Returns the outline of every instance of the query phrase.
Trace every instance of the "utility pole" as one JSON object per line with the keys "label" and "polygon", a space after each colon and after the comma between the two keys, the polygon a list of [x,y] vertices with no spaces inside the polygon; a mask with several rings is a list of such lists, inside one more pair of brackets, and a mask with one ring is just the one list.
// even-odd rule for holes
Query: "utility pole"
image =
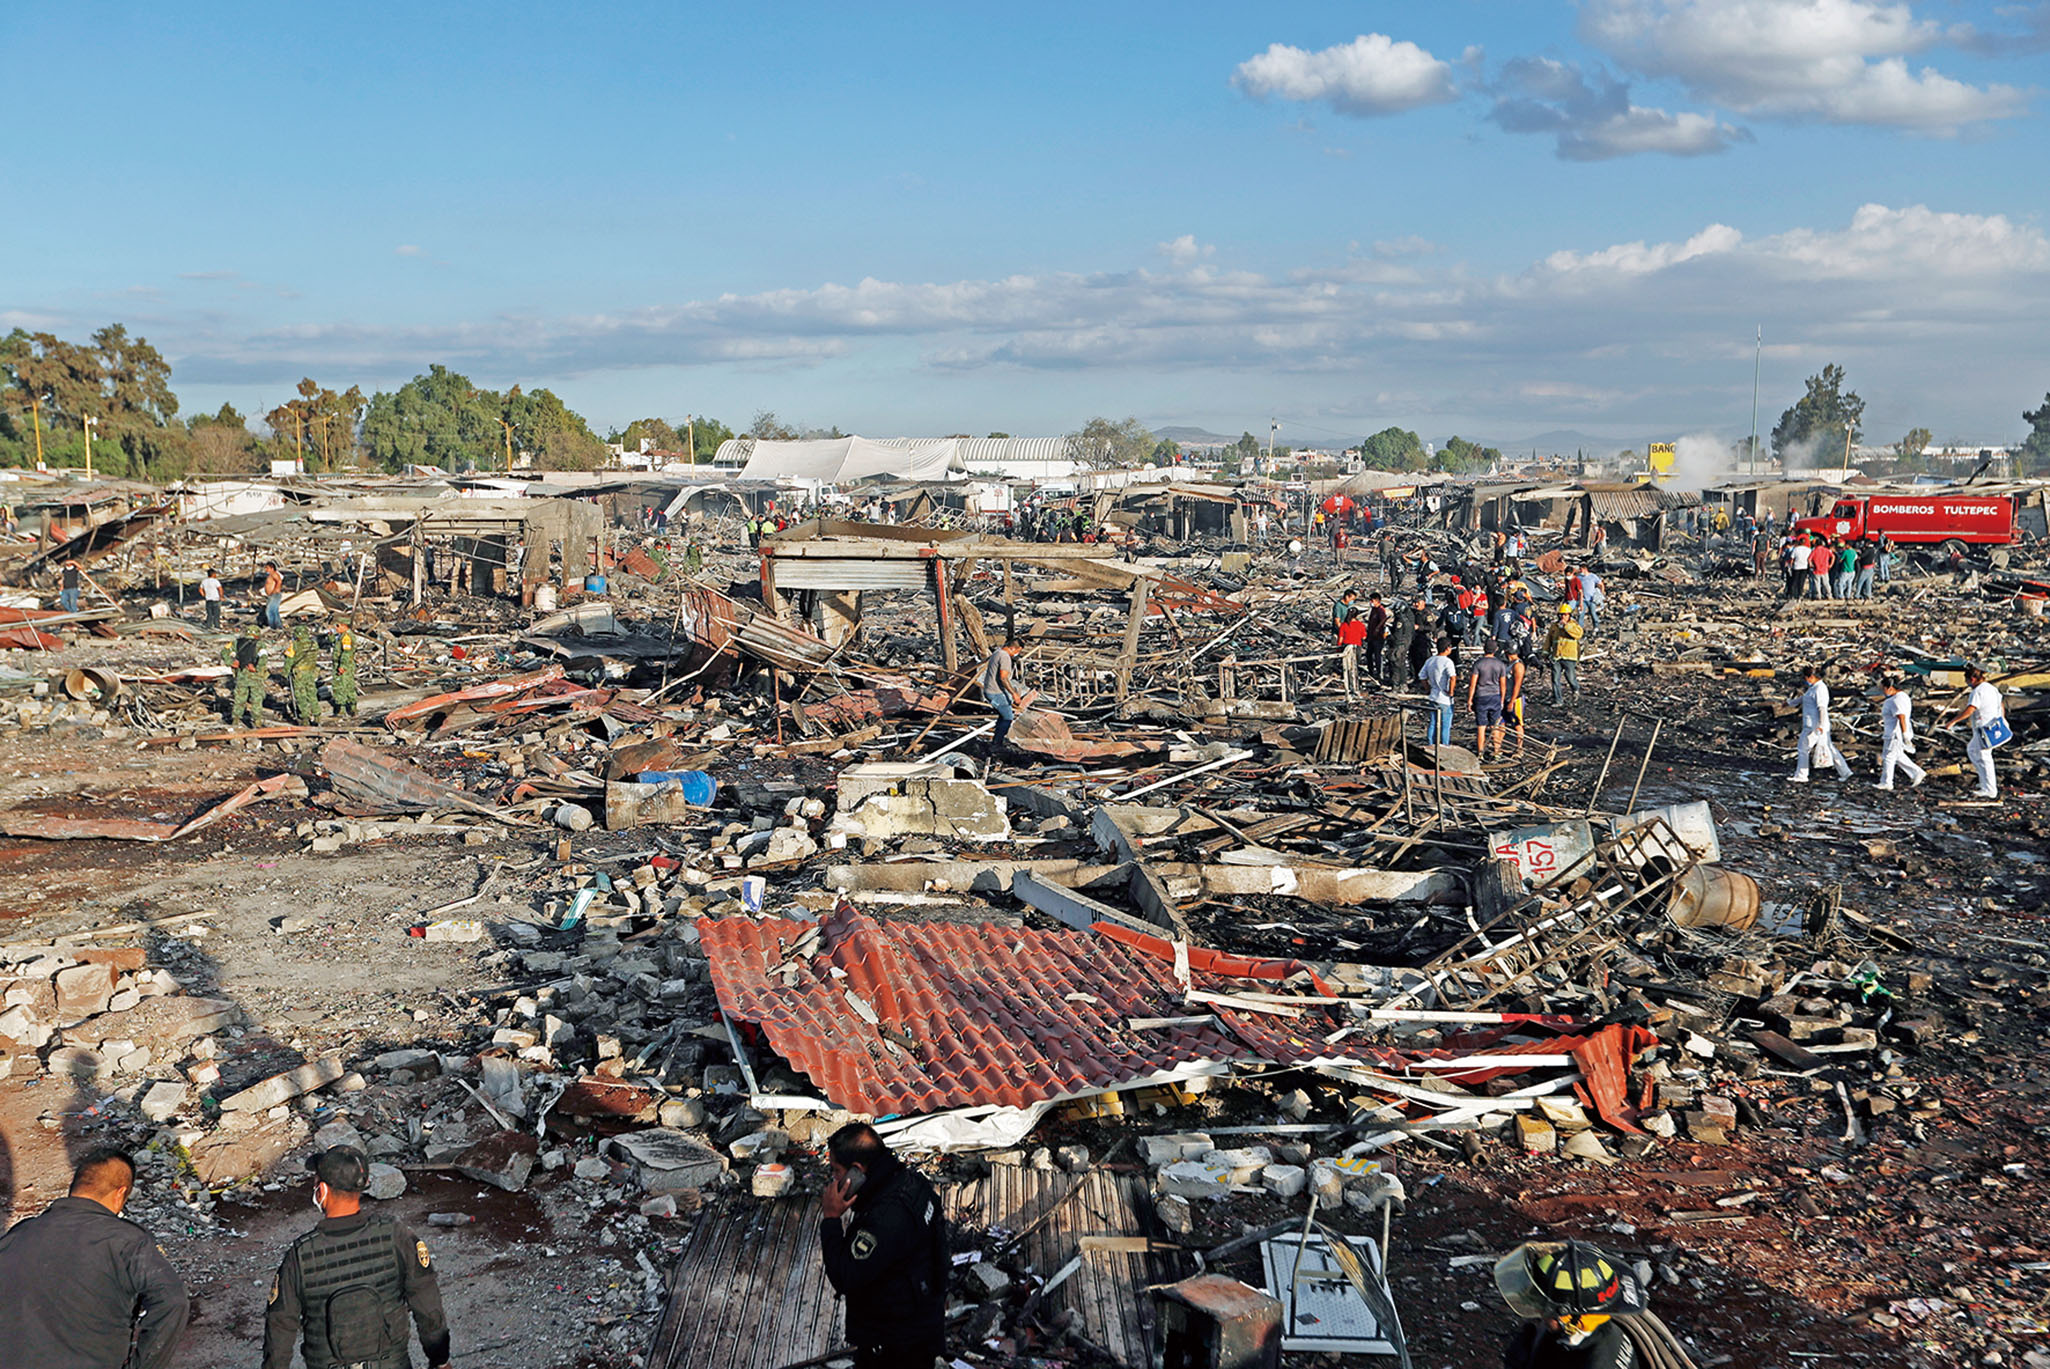
{"label": "utility pole", "polygon": [[39,471],[44,469],[45,462],[40,425],[40,394],[32,393],[30,398],[32,413],[32,424],[35,436],[36,464]]}
{"label": "utility pole", "polygon": [[300,472],[304,472],[304,419],[303,410],[296,406],[292,409],[295,421],[295,461]]}
{"label": "utility pole", "polygon": [[512,460],[512,447],[511,443],[512,427],[508,420],[502,417],[500,421],[504,431],[506,471],[509,475],[513,469]]}
{"label": "utility pole", "polygon": [[695,465],[694,428],[694,415],[687,415],[687,456],[688,462],[693,468]]}
{"label": "utility pole", "polygon": [[92,448],[92,435],[98,421],[96,417],[88,415],[82,418],[85,453],[85,464],[86,480],[91,481],[93,477]]}
{"label": "utility pole", "polygon": [[1273,462],[1274,456],[1275,437],[1278,431],[1278,420],[1270,418],[1270,434],[1266,456],[1266,473],[1270,478],[1275,474]]}
{"label": "utility pole", "polygon": [[1752,473],[1756,472],[1757,464],[1758,409],[1760,362],[1762,354],[1762,323],[1757,328],[1754,352],[1754,389],[1750,444],[1747,456]]}

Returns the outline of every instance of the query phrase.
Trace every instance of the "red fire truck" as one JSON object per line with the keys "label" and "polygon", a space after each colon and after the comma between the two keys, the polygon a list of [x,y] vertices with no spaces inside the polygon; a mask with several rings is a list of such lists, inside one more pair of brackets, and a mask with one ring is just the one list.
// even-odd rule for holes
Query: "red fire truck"
{"label": "red fire truck", "polygon": [[1968,545],[2010,545],[2016,540],[2014,499],[2006,496],[1964,496],[1948,494],[1889,493],[1839,498],[1827,515],[1796,520],[1794,531],[1853,540],[1882,533],[1901,545],[1938,545],[1945,556]]}

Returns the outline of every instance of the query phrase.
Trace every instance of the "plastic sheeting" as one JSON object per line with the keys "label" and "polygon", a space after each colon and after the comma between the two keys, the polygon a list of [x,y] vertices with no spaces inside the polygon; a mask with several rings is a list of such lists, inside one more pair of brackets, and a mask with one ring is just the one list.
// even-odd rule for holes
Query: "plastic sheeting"
{"label": "plastic sheeting", "polygon": [[884,443],[858,437],[802,441],[757,440],[752,443],[740,478],[752,480],[793,480],[826,484],[844,484],[879,475],[907,481],[944,480],[961,467],[955,442],[944,440],[923,444]]}

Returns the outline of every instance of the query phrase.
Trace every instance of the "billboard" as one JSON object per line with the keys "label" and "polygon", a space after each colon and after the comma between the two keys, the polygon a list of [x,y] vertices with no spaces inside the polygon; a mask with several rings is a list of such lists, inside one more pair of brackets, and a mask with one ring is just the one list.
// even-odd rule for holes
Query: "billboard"
{"label": "billboard", "polygon": [[1647,448],[1647,470],[1659,478],[1668,477],[1674,469],[1676,458],[1675,444],[1670,442],[1651,442]]}

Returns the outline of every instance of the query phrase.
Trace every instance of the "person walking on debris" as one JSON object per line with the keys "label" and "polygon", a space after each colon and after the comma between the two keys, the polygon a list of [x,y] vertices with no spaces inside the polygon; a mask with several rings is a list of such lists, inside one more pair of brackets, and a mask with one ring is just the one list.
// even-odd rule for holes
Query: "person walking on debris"
{"label": "person walking on debris", "polygon": [[1489,641],[1482,658],[1477,662],[1469,679],[1467,706],[1474,716],[1477,729],[1476,753],[1486,752],[1492,728],[1494,745],[1498,756],[1503,742],[1507,684],[1512,670],[1500,654],[1507,649],[1503,642]]}
{"label": "person walking on debris", "polygon": [[447,1369],[451,1359],[450,1333],[428,1247],[410,1230],[389,1217],[372,1217],[361,1209],[362,1193],[368,1182],[369,1163],[365,1153],[353,1146],[338,1146],[319,1153],[308,1162],[315,1176],[314,1202],[324,1216],[315,1228],[291,1244],[272,1282],[265,1322],[262,1369],[290,1369],[295,1343],[301,1340],[306,1369],[406,1369],[411,1363],[406,1325],[408,1310],[431,1369]]}
{"label": "person walking on debris", "polygon": [[253,729],[261,726],[267,681],[262,640],[258,627],[251,625],[239,632],[231,645],[223,648],[223,661],[232,667],[233,684],[229,720],[231,727],[240,725],[246,709],[248,719],[246,726]]}
{"label": "person walking on debris", "polygon": [[1791,779],[1795,783],[1809,783],[1812,761],[1834,766],[1839,779],[1848,779],[1853,772],[1831,738],[1830,691],[1822,679],[1820,667],[1810,665],[1802,670],[1806,687],[1797,700],[1801,710],[1802,726],[1796,769]]}
{"label": "person walking on debris", "polygon": [[1384,658],[1388,641],[1390,616],[1380,593],[1376,592],[1369,596],[1369,606],[1364,622],[1364,652],[1367,677],[1379,683],[1383,678]]}
{"label": "person walking on debris", "polygon": [[7,1364],[42,1369],[162,1369],[171,1362],[187,1321],[189,1301],[184,1283],[147,1229],[120,1216],[136,1179],[131,1155],[115,1147],[89,1149],[77,1163],[68,1191],[37,1216],[19,1223],[0,1238],[0,1356]]}
{"label": "person walking on debris", "polygon": [[1881,709],[1882,746],[1881,767],[1877,788],[1890,791],[1895,788],[1894,777],[1897,767],[1909,776],[1910,787],[1919,787],[1926,779],[1926,772],[1908,757],[1914,753],[1914,737],[1912,719],[1912,701],[1897,677],[1889,675],[1882,680],[1883,701]]}
{"label": "person walking on debris", "polygon": [[1584,614],[1585,630],[1599,633],[1601,613],[1606,601],[1605,582],[1603,577],[1589,566],[1580,571],[1580,612]]}
{"label": "person walking on debris", "polygon": [[284,584],[283,578],[275,562],[266,562],[264,566],[265,573],[261,589],[266,598],[262,622],[265,627],[280,629],[284,626],[281,611],[281,602]]}
{"label": "person walking on debris", "polygon": [[822,1197],[819,1239],[826,1278],[846,1301],[846,1332],[857,1369],[926,1369],[943,1354],[947,1278],[951,1263],[946,1223],[931,1183],[892,1154],[869,1124],[851,1123],[834,1132],[827,1143],[832,1175]]}
{"label": "person walking on debris", "polygon": [[1408,645],[1404,664],[1408,672],[1406,678],[1413,682],[1420,680],[1422,668],[1435,651],[1435,644],[1432,638],[1428,604],[1423,594],[1419,592],[1412,605],[1414,627]]}
{"label": "person walking on debris", "polygon": [[286,646],[287,674],[292,696],[295,722],[304,727],[318,721],[318,680],[319,668],[318,649],[310,629],[302,625],[295,630],[292,640]]}
{"label": "person walking on debris", "polygon": [[1966,667],[1966,677],[1970,692],[1963,708],[1946,720],[1946,726],[1953,728],[1969,719],[1972,731],[1967,746],[1967,755],[1978,777],[1977,798],[1993,799],[1998,798],[1998,787],[1992,752],[2013,736],[2004,716],[2004,704],[1998,688],[1989,682],[1982,668],[1974,665]]}
{"label": "person walking on debris", "polygon": [[1366,635],[1366,625],[1356,611],[1348,610],[1347,615],[1337,628],[1342,678],[1347,698],[1351,700],[1359,698],[1359,654]]}
{"label": "person walking on debris", "polygon": [[355,640],[351,626],[343,622],[334,636],[332,650],[335,673],[331,693],[335,716],[356,717],[358,687]]}
{"label": "person walking on debris", "polygon": [[76,561],[68,559],[63,562],[59,599],[60,611],[67,614],[78,613],[80,606],[82,573]]}
{"label": "person walking on debris", "polygon": [[1562,1243],[1532,1242],[1516,1247],[1495,1264],[1494,1277],[1498,1291],[1512,1311],[1524,1319],[1503,1350],[1503,1369],[1633,1369],[1637,1365],[1690,1364],[1663,1323],[1648,1313],[1645,1291],[1632,1269],[1593,1246],[1570,1240]]}
{"label": "person walking on debris", "polygon": [[219,631],[222,594],[222,583],[217,577],[213,567],[207,566],[199,585],[199,589],[203,604],[206,625],[209,630]]}
{"label": "person walking on debris", "polygon": [[1513,646],[1507,651],[1506,662],[1511,672],[1505,685],[1504,717],[1513,727],[1518,740],[1517,753],[1522,754],[1525,724],[1524,713],[1524,688],[1527,670],[1523,651]]}
{"label": "person walking on debris", "polygon": [[1399,602],[1391,618],[1391,638],[1388,656],[1388,669],[1382,678],[1392,684],[1398,684],[1406,679],[1413,678],[1416,666],[1409,666],[1409,675],[1401,674],[1409,660],[1412,642],[1420,624],[1417,607],[1407,600]]}
{"label": "person walking on debris", "polygon": [[1868,538],[1856,543],[1856,567],[1854,587],[1854,596],[1859,599],[1869,599],[1873,598],[1879,558],[1878,545]]}
{"label": "person walking on debris", "polygon": [[1457,681],[1453,638],[1445,636],[1439,639],[1436,653],[1425,662],[1417,677],[1427,686],[1429,700],[1433,707],[1426,744],[1451,744],[1454,697]]}
{"label": "person walking on debris", "polygon": [[989,747],[989,756],[994,759],[1005,751],[1008,735],[1017,711],[1023,711],[1028,701],[1016,679],[1016,659],[1019,643],[1015,630],[1007,631],[1003,644],[993,649],[983,663],[979,685],[986,701],[998,716]]}
{"label": "person walking on debris", "polygon": [[1552,702],[1555,708],[1564,704],[1564,688],[1570,687],[1573,697],[1578,698],[1578,662],[1583,629],[1576,619],[1574,606],[1568,602],[1558,605],[1558,619],[1547,632],[1546,647],[1551,659]]}

